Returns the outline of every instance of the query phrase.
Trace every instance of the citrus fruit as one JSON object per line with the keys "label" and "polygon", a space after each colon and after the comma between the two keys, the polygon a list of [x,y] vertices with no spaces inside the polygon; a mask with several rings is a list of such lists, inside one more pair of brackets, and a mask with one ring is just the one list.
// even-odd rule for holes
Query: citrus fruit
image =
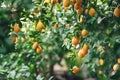
{"label": "citrus fruit", "polygon": [[117,6],[114,10],[114,14],[117,18],[118,17],[120,16],[120,10]]}
{"label": "citrus fruit", "polygon": [[89,13],[90,16],[94,16],[96,12],[94,8],[90,8]]}
{"label": "citrus fruit", "polygon": [[72,72],[75,74],[79,72],[81,70],[76,66],[74,66]]}
{"label": "citrus fruit", "polygon": [[83,29],[81,33],[81,36],[86,36],[88,33],[89,32],[85,29]]}
{"label": "citrus fruit", "polygon": [[38,47],[38,42],[34,42],[34,43],[32,47],[33,49],[37,49]]}
{"label": "citrus fruit", "polygon": [[72,45],[77,45],[79,43],[80,39],[79,37],[73,37],[72,41]]}
{"label": "citrus fruit", "polygon": [[37,28],[38,30],[42,30],[44,26],[42,22],[41,23],[40,19],[37,25]]}
{"label": "citrus fruit", "polygon": [[20,30],[20,28],[18,24],[16,22],[14,25],[14,32],[18,33]]}

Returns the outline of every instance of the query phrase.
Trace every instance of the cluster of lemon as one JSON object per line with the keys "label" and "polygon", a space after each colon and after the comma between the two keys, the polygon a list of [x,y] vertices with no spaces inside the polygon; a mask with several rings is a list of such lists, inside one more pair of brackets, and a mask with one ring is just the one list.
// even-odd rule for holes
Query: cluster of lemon
{"label": "cluster of lemon", "polygon": [[[21,29],[18,23],[15,23],[13,27],[13,31],[16,33],[18,33],[22,30]],[[14,37],[16,36],[12,37],[12,41],[15,43],[18,43],[18,37]],[[23,42],[27,39],[25,37],[21,37],[22,42]]]}
{"label": "cluster of lemon", "polygon": [[[72,45],[76,45],[75,46],[79,44],[80,38],[80,37],[78,37],[74,36],[72,40]],[[83,37],[87,35],[88,33],[89,32],[85,29],[83,29],[80,34],[80,36]]]}
{"label": "cluster of lemon", "polygon": [[[79,50],[78,53],[77,53],[79,58],[82,58],[88,53],[89,47],[88,45],[84,44],[82,48],[82,49]],[[77,46],[78,45],[80,41],[80,37],[78,37],[74,36],[72,40],[72,44],[73,46]],[[85,29],[83,29],[80,34],[81,37],[85,37],[88,33],[89,32]],[[79,67],[75,66],[74,66],[72,70],[72,71],[74,74],[79,72],[80,71]]]}
{"label": "cluster of lemon", "polygon": [[[20,28],[18,23],[15,23],[13,27],[13,31],[16,33],[20,32]],[[18,38],[16,37],[12,37],[12,41],[15,43],[18,43]]]}
{"label": "cluster of lemon", "polygon": [[33,46],[32,47],[35,51],[36,49],[36,51],[38,54],[42,52],[42,48],[39,46],[38,42],[34,42]]}
{"label": "cluster of lemon", "polygon": [[[117,63],[113,65],[113,71],[118,71],[119,70],[120,58],[118,58]],[[102,59],[99,59],[99,65],[102,66],[104,65],[104,59],[100,58]],[[99,70],[98,73],[99,75],[103,74],[102,70]]]}
{"label": "cluster of lemon", "polygon": [[82,5],[81,7],[83,1],[81,0],[76,0],[75,4],[74,5],[74,9],[78,12],[76,13],[81,14],[83,11]]}
{"label": "cluster of lemon", "polygon": [[[34,51],[35,49],[37,53],[41,53],[42,52],[42,48],[39,46],[38,42],[34,42],[32,49],[33,47]],[[44,25],[41,20],[39,20],[36,26],[37,30],[41,31],[44,27]]]}
{"label": "cluster of lemon", "polygon": [[[75,10],[76,10],[78,14],[81,14],[83,11],[82,4],[83,0],[63,0],[63,5],[65,10],[67,10],[69,6],[69,5],[73,5]],[[94,16],[96,12],[94,8],[92,6],[89,10],[89,14],[90,16]],[[88,10],[87,9],[87,11],[88,11]]]}
{"label": "cluster of lemon", "polygon": [[[78,53],[78,57],[82,58],[88,53],[89,47],[88,45],[84,44],[82,48],[83,49],[80,49]],[[76,37],[74,36],[72,40],[72,45],[76,46],[77,45],[78,45],[80,41],[80,37]],[[83,37],[87,35],[88,33],[89,32],[85,29],[83,29],[80,34],[81,37]]]}

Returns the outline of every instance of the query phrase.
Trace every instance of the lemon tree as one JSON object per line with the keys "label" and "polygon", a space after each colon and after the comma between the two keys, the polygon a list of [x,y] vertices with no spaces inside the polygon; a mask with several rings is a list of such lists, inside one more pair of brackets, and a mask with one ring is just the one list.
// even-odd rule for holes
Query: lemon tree
{"label": "lemon tree", "polygon": [[40,79],[38,78],[44,79],[48,79],[52,76],[54,76],[54,72],[53,68],[56,63],[60,64],[62,59],[64,59],[68,68],[68,73],[82,77],[93,77],[99,80],[113,80],[119,79],[120,73],[119,74],[120,68],[119,69],[120,61],[120,35],[120,20],[119,22],[120,16],[120,1],[118,0],[61,0],[24,0],[26,1],[18,0],[0,1],[0,9],[1,13],[0,18],[1,19],[0,24],[0,49],[1,57],[0,55],[1,63],[0,69],[1,68],[0,74],[3,76],[0,78],[15,79],[20,79],[18,78],[27,79],[35,79],[33,78]]}

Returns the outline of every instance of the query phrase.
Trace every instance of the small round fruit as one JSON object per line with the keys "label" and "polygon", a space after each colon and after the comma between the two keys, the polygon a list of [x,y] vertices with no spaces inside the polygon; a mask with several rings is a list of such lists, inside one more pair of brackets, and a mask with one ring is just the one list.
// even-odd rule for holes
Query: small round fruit
{"label": "small round fruit", "polygon": [[81,70],[76,66],[74,66],[73,69],[72,73],[73,72],[75,74],[79,72]]}
{"label": "small round fruit", "polygon": [[83,58],[85,55],[83,49],[80,49],[78,53],[78,57],[81,58]]}
{"label": "small round fruit", "polygon": [[68,7],[70,4],[70,0],[63,0],[63,3],[64,7]]}
{"label": "small round fruit", "polygon": [[87,14],[88,13],[88,9],[85,9],[85,13]]}
{"label": "small round fruit", "polygon": [[81,7],[79,7],[79,9],[77,11],[78,14],[81,14],[83,12],[83,8]]}
{"label": "small round fruit", "polygon": [[44,26],[42,22],[40,20],[37,25],[37,29],[40,30],[42,30]]}
{"label": "small round fruit", "polygon": [[84,52],[84,56],[85,55],[88,53],[89,45],[88,47],[85,43],[83,47],[84,48],[82,48]]}
{"label": "small round fruit", "polygon": [[102,59],[99,60],[99,65],[102,66],[104,65],[104,60]]}
{"label": "small round fruit", "polygon": [[74,6],[74,7],[77,11],[80,7],[80,4],[79,3],[75,3]]}
{"label": "small round fruit", "polygon": [[20,30],[20,28],[18,24],[16,22],[14,25],[14,32],[18,33]]}
{"label": "small round fruit", "polygon": [[81,33],[81,36],[86,36],[88,33],[89,32],[85,29],[83,29]]}
{"label": "small round fruit", "polygon": [[36,50],[36,51],[38,54],[42,52],[42,48],[40,47],[39,46]]}
{"label": "small round fruit", "polygon": [[119,65],[117,64],[116,63],[113,67],[113,70],[116,71],[119,69]]}
{"label": "small round fruit", "polygon": [[89,13],[90,16],[94,16],[96,12],[94,8],[90,8]]}
{"label": "small round fruit", "polygon": [[118,17],[120,16],[120,10],[117,6],[114,10],[114,14],[117,18]]}
{"label": "small round fruit", "polygon": [[120,64],[120,58],[117,59],[118,64]]}
{"label": "small round fruit", "polygon": [[103,73],[100,69],[98,72],[99,75],[103,74]]}
{"label": "small round fruit", "polygon": [[73,37],[72,41],[72,45],[77,45],[79,43],[80,39],[79,37]]}
{"label": "small round fruit", "polygon": [[32,47],[33,49],[37,49],[38,47],[38,42],[34,42],[34,43]]}
{"label": "small round fruit", "polygon": [[111,33],[109,29],[107,29],[106,32],[107,36],[108,35]]}

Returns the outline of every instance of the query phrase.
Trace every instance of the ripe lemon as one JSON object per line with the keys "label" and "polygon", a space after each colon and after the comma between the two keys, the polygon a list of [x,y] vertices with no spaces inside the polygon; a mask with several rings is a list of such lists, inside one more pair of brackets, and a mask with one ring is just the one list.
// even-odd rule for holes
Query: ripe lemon
{"label": "ripe lemon", "polygon": [[90,16],[94,16],[96,12],[94,8],[90,8],[89,13]]}
{"label": "ripe lemon", "polygon": [[117,59],[118,64],[120,64],[120,58]]}
{"label": "ripe lemon", "polygon": [[74,6],[74,7],[77,11],[80,7],[80,4],[79,3],[75,3]]}
{"label": "ripe lemon", "polygon": [[20,30],[20,28],[18,24],[16,22],[14,25],[14,32],[18,33]]}
{"label": "ripe lemon", "polygon": [[88,13],[88,9],[85,9],[85,13],[87,14]]}
{"label": "ripe lemon", "polygon": [[85,29],[83,29],[81,33],[81,36],[86,36],[88,33],[89,32]]}
{"label": "ripe lemon", "polygon": [[81,14],[83,12],[83,8],[81,7],[79,7],[79,9],[77,11],[78,14]]}
{"label": "ripe lemon", "polygon": [[106,32],[107,36],[108,35],[111,33],[109,29],[107,29]]}
{"label": "ripe lemon", "polygon": [[81,58],[83,58],[85,55],[83,49],[80,49],[78,53],[78,57]]}
{"label": "ripe lemon", "polygon": [[42,52],[42,48],[40,47],[39,46],[36,50],[36,51],[38,54]]}
{"label": "ripe lemon", "polygon": [[119,69],[119,65],[118,64],[114,64],[116,65],[113,65],[113,70],[116,71]]}
{"label": "ripe lemon", "polygon": [[89,45],[88,47],[85,43],[82,49],[83,49],[84,56],[85,55],[88,53],[89,47]]}
{"label": "ripe lemon", "polygon": [[73,69],[72,73],[73,72],[75,74],[79,72],[81,70],[76,66],[74,66]]}
{"label": "ripe lemon", "polygon": [[34,42],[34,43],[32,47],[33,49],[37,49],[38,47],[38,42]]}
{"label": "ripe lemon", "polygon": [[99,75],[103,74],[103,73],[100,69],[98,72]]}
{"label": "ripe lemon", "polygon": [[117,6],[114,10],[114,14],[117,18],[118,17],[120,16],[120,10]]}
{"label": "ripe lemon", "polygon": [[77,45],[79,43],[80,39],[79,37],[73,37],[72,41],[72,45]]}
{"label": "ripe lemon", "polygon": [[40,20],[37,25],[37,29],[40,30],[42,30],[44,26],[42,22]]}
{"label": "ripe lemon", "polygon": [[63,0],[63,3],[64,7],[68,7],[70,4],[70,0]]}
{"label": "ripe lemon", "polygon": [[99,63],[100,66],[104,65],[104,61],[105,60],[101,59],[100,58]]}

